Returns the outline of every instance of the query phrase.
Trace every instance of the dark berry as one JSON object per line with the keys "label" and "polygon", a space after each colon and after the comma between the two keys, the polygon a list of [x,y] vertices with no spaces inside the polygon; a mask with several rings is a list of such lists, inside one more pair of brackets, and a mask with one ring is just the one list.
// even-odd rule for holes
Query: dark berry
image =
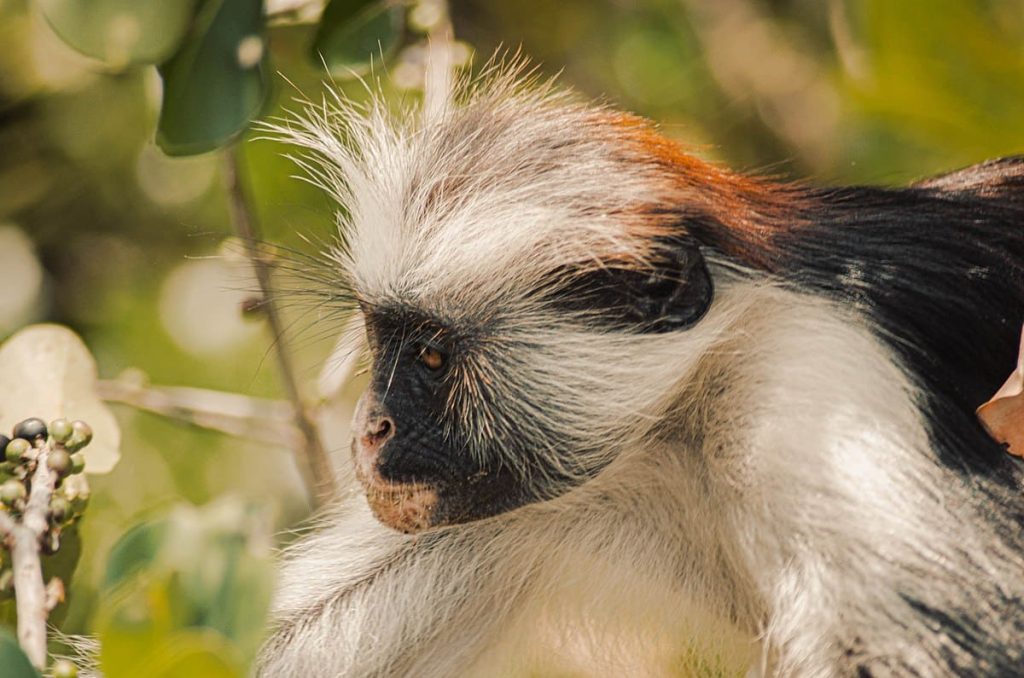
{"label": "dark berry", "polygon": [[72,463],[71,456],[66,450],[57,448],[51,451],[47,457],[47,467],[54,471],[60,476],[65,476],[69,474],[72,468]]}
{"label": "dark berry", "polygon": [[29,418],[18,423],[14,428],[13,433],[13,437],[33,441],[39,438],[45,438],[47,435],[47,427],[45,422],[38,418]]}
{"label": "dark berry", "polygon": [[81,473],[84,469],[85,465],[85,459],[84,454],[80,452],[77,452],[71,455],[71,459],[72,465],[70,473],[75,474]]}
{"label": "dark berry", "polygon": [[15,438],[6,445],[5,452],[5,459],[13,464],[19,464],[31,448],[31,444],[26,439],[20,438]]}
{"label": "dark berry", "polygon": [[25,498],[26,494],[26,489],[24,485],[21,481],[14,479],[9,479],[0,485],[0,501],[7,506],[11,506],[17,501]]}
{"label": "dark berry", "polygon": [[68,441],[73,434],[74,430],[70,422],[62,418],[51,422],[49,426],[49,432],[54,441],[62,444]]}
{"label": "dark berry", "polygon": [[6,435],[0,434],[0,450],[5,450],[7,445],[12,439]]}

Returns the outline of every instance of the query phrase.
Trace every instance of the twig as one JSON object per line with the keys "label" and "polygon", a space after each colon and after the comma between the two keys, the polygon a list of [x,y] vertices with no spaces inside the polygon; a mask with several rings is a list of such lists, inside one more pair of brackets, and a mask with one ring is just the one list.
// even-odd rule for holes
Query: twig
{"label": "twig", "polygon": [[300,448],[304,440],[295,425],[294,408],[290,402],[257,398],[233,393],[186,387],[166,387],[142,385],[123,379],[97,381],[97,393],[106,401],[119,403],[203,428],[238,437],[293,449]]}
{"label": "twig", "polygon": [[272,335],[280,374],[287,396],[294,406],[295,424],[302,438],[302,444],[296,448],[300,470],[315,506],[322,506],[332,499],[336,491],[335,475],[329,458],[322,444],[310,412],[303,401],[291,360],[291,355],[280,314],[273,293],[271,268],[259,250],[260,233],[241,179],[241,160],[238,145],[233,145],[226,150],[226,182],[230,200],[232,221],[235,230],[244,243],[246,254],[253,267],[263,299],[263,307]]}
{"label": "twig", "polygon": [[49,454],[49,444],[43,443],[37,447],[36,467],[31,480],[31,488],[20,519],[16,519],[6,512],[0,512],[0,530],[10,546],[17,615],[17,632],[19,643],[31,663],[38,668],[45,668],[47,653],[46,624],[52,601],[44,584],[40,555],[41,540],[47,531],[49,504],[58,475],[48,467],[46,462]]}

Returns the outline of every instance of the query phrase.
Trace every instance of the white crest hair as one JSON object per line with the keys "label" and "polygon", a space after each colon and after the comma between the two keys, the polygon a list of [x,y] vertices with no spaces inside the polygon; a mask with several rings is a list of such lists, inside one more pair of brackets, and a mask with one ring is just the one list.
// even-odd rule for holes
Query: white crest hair
{"label": "white crest hair", "polygon": [[[445,107],[425,120],[414,109],[392,113],[381,97],[359,109],[336,96],[273,128],[276,134],[313,152],[300,162],[311,179],[339,202],[340,245],[332,255],[345,285],[372,302],[400,300],[443,318],[487,318],[492,387],[502,414],[465,416],[465,426],[557,430],[611,464],[599,476],[561,497],[487,520],[406,537],[376,524],[357,488],[288,556],[277,601],[278,630],[264,651],[261,676],[521,675],[533,671],[577,671],[590,675],[688,675],[700,666],[792,676],[835,675],[865,664],[884,672],[890,657],[903,657],[929,675],[941,674],[946,646],[906,602],[906,591],[937,605],[986,606],[965,573],[983,572],[999,587],[1020,592],[1021,555],[1003,550],[961,486],[935,460],[921,416],[917,387],[859,314],[719,259],[712,261],[717,296],[706,317],[690,331],[638,334],[598,330],[580,316],[539,308],[534,291],[559,267],[604,267],[608,261],[644,262],[651,254],[652,205],[689,197],[658,159],[645,157],[615,113],[574,102],[547,83],[523,82],[521,66],[459,82]],[[998,635],[998,623],[982,618],[979,629]]]}

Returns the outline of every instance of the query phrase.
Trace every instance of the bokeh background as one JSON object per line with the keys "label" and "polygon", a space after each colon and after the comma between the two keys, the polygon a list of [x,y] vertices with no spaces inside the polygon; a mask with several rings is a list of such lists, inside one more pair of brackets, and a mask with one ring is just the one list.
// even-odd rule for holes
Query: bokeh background
{"label": "bokeh background", "polygon": [[[824,183],[900,183],[996,156],[1024,152],[1024,0],[639,0],[451,0],[449,10],[462,55],[477,67],[495,50],[521,48],[541,69],[586,96],[643,114],[702,156],[745,170]],[[231,245],[222,153],[169,159],[152,142],[162,90],[153,67],[119,68],[78,55],[59,39],[28,0],[0,0],[0,339],[33,321],[62,322],[80,333],[98,360],[102,377],[130,374],[157,384],[192,386],[280,398],[269,335],[260,319],[245,318],[241,306],[255,285]],[[228,493],[269,508],[278,545],[287,541],[309,511],[288,450],[216,434],[124,407],[115,409],[123,429],[122,461],[111,474],[92,478],[93,500],[83,525],[83,553],[63,629],[85,633],[100,604],[95,591],[111,544],[132,524],[182,502],[199,505]],[[296,171],[277,142],[252,139],[241,148],[265,239],[305,252],[332,232],[332,206],[318,190],[291,177]],[[269,47],[277,72],[269,114],[281,114],[298,91],[316,98],[324,75],[306,50],[311,26],[289,23],[270,28]],[[288,310],[300,376],[313,380],[330,346],[334,326],[299,308]],[[413,26],[403,48],[379,73],[383,88],[396,97],[416,97],[423,51]],[[364,97],[361,84],[339,81],[347,97]],[[428,22],[432,1],[422,0],[409,8]]]}

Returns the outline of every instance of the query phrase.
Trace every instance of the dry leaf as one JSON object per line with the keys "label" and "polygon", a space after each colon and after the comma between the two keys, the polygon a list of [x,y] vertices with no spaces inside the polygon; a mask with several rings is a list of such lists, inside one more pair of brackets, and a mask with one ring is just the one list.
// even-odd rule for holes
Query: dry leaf
{"label": "dry leaf", "polygon": [[1001,443],[1006,444],[1011,454],[1024,457],[1024,331],[1022,331],[1021,346],[1019,353],[1017,366],[1007,380],[991,399],[977,409],[977,414],[983,425],[993,438]]}

